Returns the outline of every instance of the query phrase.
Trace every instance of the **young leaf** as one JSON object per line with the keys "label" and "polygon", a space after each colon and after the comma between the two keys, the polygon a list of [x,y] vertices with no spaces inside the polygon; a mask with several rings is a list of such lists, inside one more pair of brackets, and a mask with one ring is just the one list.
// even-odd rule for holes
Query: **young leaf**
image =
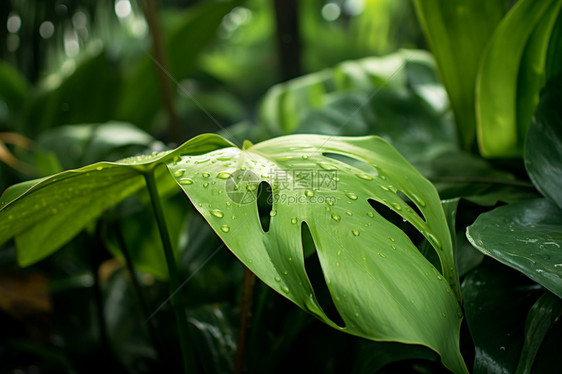
{"label": "young leaf", "polygon": [[[548,42],[557,16],[562,6],[562,0],[549,0],[543,1],[521,0],[511,10],[498,26],[481,62],[477,85],[477,111],[479,144],[482,154],[489,157],[502,157],[517,156],[522,153],[524,136],[531,120],[532,113],[542,84],[538,85],[536,80],[544,79]],[[506,59],[506,54],[511,57]]]}
{"label": "young leaf", "polygon": [[[234,254],[270,287],[336,329],[374,340],[426,345],[440,354],[445,365],[455,372],[464,373],[466,369],[458,347],[458,335],[462,315],[458,304],[459,288],[454,266],[451,241],[446,220],[435,189],[395,150],[385,141],[376,137],[345,138],[308,135],[294,135],[274,139],[254,145],[246,143],[242,150],[232,147],[197,156],[182,155],[180,161],[168,163],[169,169],[192,202]],[[328,317],[317,300],[305,268],[301,237],[305,225],[311,233],[330,294],[343,323],[339,325]],[[424,258],[403,231],[384,219],[371,205],[369,200],[383,204],[414,226],[433,246],[439,256],[444,276]],[[272,204],[268,231],[263,230],[256,201],[258,188],[263,183],[270,186]],[[423,216],[415,212],[400,196],[399,191],[415,204]]]}
{"label": "young leaf", "polygon": [[562,298],[562,210],[553,203],[546,199],[533,199],[500,207],[480,215],[472,225],[467,228],[467,236],[472,245],[483,253],[496,259],[504,264],[520,271],[558,296]]}
{"label": "young leaf", "polygon": [[[18,261],[23,266],[29,265],[51,254],[71,239],[105,210],[133,194],[144,186],[143,173],[173,158],[178,154],[199,154],[232,144],[216,135],[202,135],[192,139],[173,151],[164,152],[151,156],[138,156],[115,162],[101,162],[78,169],[62,172],[49,177],[22,183],[8,188],[0,198],[0,245],[14,236],[18,249]],[[167,171],[163,168],[158,170],[160,176]]]}

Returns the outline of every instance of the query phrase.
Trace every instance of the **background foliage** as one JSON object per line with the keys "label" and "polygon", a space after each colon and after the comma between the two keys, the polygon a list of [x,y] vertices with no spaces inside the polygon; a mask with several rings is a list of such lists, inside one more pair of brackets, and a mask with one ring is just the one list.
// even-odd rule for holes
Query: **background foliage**
{"label": "background foliage", "polygon": [[[151,10],[148,1],[11,0],[0,6],[0,192],[20,182],[86,166],[82,173],[97,171],[93,163],[170,150],[196,135],[216,132],[240,147],[245,139],[258,143],[278,135],[307,134],[342,136],[376,135],[384,138],[437,188],[453,239],[454,264],[463,298],[460,350],[471,373],[555,373],[560,366],[562,246],[562,163],[561,61],[562,1],[376,0],[313,0],[304,2],[253,0],[164,0]],[[168,289],[169,273],[143,179],[125,167],[105,170],[103,176],[78,184],[81,173],[67,172],[69,188],[78,187],[70,207],[60,183],[19,211],[0,208],[0,373],[59,373],[118,372],[141,373],[181,370],[181,356]],[[181,192],[170,175],[160,170],[157,176],[184,298],[180,307],[186,313],[190,372],[219,373],[236,371],[244,267],[223,245],[207,221]],[[245,347],[245,367],[249,373],[308,371],[327,373],[447,372],[438,354],[424,346],[371,341],[335,330],[295,306],[259,280],[253,288],[252,318]],[[412,245],[435,266],[440,262],[427,239],[391,210],[378,210],[387,220],[407,234]],[[322,284],[323,271],[311,237],[304,236],[307,274]],[[42,199],[49,199],[49,209],[66,210],[65,222],[49,219]],[[35,182],[14,186],[1,197],[6,204]],[[194,146],[194,152],[206,152],[227,144],[218,139],[205,149]],[[160,154],[129,160],[130,165],[157,160]],[[317,296],[321,305],[330,305],[328,288]],[[337,320],[338,313],[332,304],[324,321]],[[31,222],[36,226],[28,231],[17,231]]]}

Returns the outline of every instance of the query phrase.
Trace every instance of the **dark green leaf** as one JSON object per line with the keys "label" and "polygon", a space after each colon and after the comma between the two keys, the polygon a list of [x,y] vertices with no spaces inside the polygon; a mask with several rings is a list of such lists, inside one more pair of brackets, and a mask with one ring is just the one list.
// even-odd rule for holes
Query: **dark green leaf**
{"label": "dark green leaf", "polygon": [[527,136],[525,151],[525,166],[533,183],[540,192],[562,208],[562,112],[560,104],[560,96],[562,92],[562,77],[549,82],[544,91]]}
{"label": "dark green leaf", "polygon": [[494,373],[514,373],[519,358],[524,334],[523,326],[528,310],[539,296],[543,293],[543,289],[519,273],[489,259],[467,275],[462,285],[465,315],[471,337],[474,342],[476,355],[473,369],[475,374]]}
{"label": "dark green leaf", "polygon": [[490,212],[481,214],[473,224],[467,228],[467,236],[473,246],[485,254],[509,266],[522,272],[558,296],[562,298],[562,210],[547,199],[535,199],[512,204],[497,208]]}
{"label": "dark green leaf", "polygon": [[531,308],[527,317],[525,331],[525,341],[517,369],[517,374],[530,374],[537,354],[545,336],[549,330],[562,313],[562,300],[558,297],[547,291]]}

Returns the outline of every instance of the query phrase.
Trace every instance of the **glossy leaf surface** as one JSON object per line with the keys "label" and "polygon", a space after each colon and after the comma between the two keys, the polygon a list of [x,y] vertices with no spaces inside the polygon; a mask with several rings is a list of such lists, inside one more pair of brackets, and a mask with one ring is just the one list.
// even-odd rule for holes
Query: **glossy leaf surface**
{"label": "glossy leaf surface", "polygon": [[[447,223],[435,189],[385,141],[375,137],[346,138],[305,135],[295,135],[273,139],[254,145],[246,143],[243,150],[232,147],[197,156],[182,156],[180,161],[169,163],[170,171],[196,207],[235,255],[268,285],[334,328],[373,340],[406,342],[426,345],[441,354],[444,364],[456,372],[466,371],[458,349],[458,331],[462,315],[455,297],[458,287]],[[305,227],[310,230],[332,300],[343,322],[339,325],[328,317],[317,300],[305,268],[301,236]],[[369,203],[370,199],[385,205],[411,224],[427,238],[440,256],[445,278],[423,257],[404,232],[383,218]],[[272,203],[268,230],[263,229],[256,201],[257,192],[261,183],[269,184]],[[398,190],[414,202],[425,218],[420,216],[401,199]]]}
{"label": "glossy leaf surface", "polygon": [[534,199],[496,208],[492,211],[480,215],[472,225],[467,228],[467,236],[473,246],[485,254],[507,265],[520,271],[558,296],[562,298],[562,210],[553,203],[546,199]]}

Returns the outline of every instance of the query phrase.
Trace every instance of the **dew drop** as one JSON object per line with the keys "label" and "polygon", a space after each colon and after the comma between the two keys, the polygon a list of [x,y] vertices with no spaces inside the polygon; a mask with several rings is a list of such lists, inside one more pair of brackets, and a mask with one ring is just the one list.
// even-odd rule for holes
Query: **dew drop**
{"label": "dew drop", "polygon": [[422,199],[417,195],[413,193],[409,192],[409,197],[417,204],[422,207],[425,207],[426,205],[425,201]]}
{"label": "dew drop", "polygon": [[290,292],[289,288],[285,286],[281,286],[282,291],[288,294],[289,292],[290,294]]}
{"label": "dew drop", "polygon": [[188,178],[181,178],[179,181],[180,184],[183,185],[190,185],[194,183],[192,179]]}
{"label": "dew drop", "polygon": [[335,263],[336,267],[339,267],[341,265],[339,264],[341,263],[337,262]]}
{"label": "dew drop", "polygon": [[338,256],[340,256],[342,252],[341,250],[338,250],[337,253]]}
{"label": "dew drop", "polygon": [[447,316],[448,315],[444,312],[441,313],[441,314],[443,318],[446,318]]}
{"label": "dew drop", "polygon": [[325,162],[319,162],[316,164],[322,168],[322,169],[330,171],[337,170],[339,169],[335,166],[329,163]]}
{"label": "dew drop", "polygon": [[389,191],[389,188],[383,185],[379,185],[379,187],[385,191]]}
{"label": "dew drop", "polygon": [[220,172],[219,174],[218,172],[217,178],[222,179],[228,179],[232,177],[232,175],[230,173],[226,172]]}
{"label": "dew drop", "polygon": [[341,216],[335,212],[332,212],[331,217],[331,218],[337,222],[341,221]]}
{"label": "dew drop", "polygon": [[396,250],[396,247],[393,243],[391,246],[391,249]]}
{"label": "dew drop", "polygon": [[391,204],[395,210],[400,211],[402,210],[402,208],[400,204],[396,203],[393,203]]}
{"label": "dew drop", "polygon": [[210,183],[207,182],[203,183],[203,187],[205,187],[205,188],[209,186],[209,184]]}
{"label": "dew drop", "polygon": [[207,178],[211,175],[209,173],[205,172],[203,174],[202,172],[202,176],[205,178]]}
{"label": "dew drop", "polygon": [[367,215],[372,218],[374,217],[374,213],[372,212],[368,212]]}
{"label": "dew drop", "polygon": [[383,253],[379,252],[378,255],[382,258],[387,258],[387,256]]}
{"label": "dew drop", "polygon": [[184,175],[185,171],[185,169],[179,169],[174,173],[175,177],[180,177]]}
{"label": "dew drop", "polygon": [[228,233],[230,231],[230,227],[227,225],[222,225],[221,227],[221,231],[226,232],[224,233]]}
{"label": "dew drop", "polygon": [[269,214],[272,218],[273,217],[276,216],[277,212],[276,210],[271,210]]}
{"label": "dew drop", "polygon": [[309,158],[309,156],[305,154],[303,154],[302,157],[303,160],[305,160]]}
{"label": "dew drop", "polygon": [[359,317],[360,315],[357,311],[355,314],[355,317]]}
{"label": "dew drop", "polygon": [[355,236],[359,236],[360,234],[359,230],[354,229],[353,231],[352,229],[352,234]]}
{"label": "dew drop", "polygon": [[99,166],[101,167],[96,167],[96,170],[99,171],[103,170],[103,167]]}
{"label": "dew drop", "polygon": [[274,278],[276,282],[280,282],[281,281],[280,277],[277,276]]}
{"label": "dew drop", "polygon": [[283,273],[284,275],[288,275],[289,273],[286,269]]}
{"label": "dew drop", "polygon": [[196,204],[200,207],[201,207],[204,205],[201,203]]}
{"label": "dew drop", "polygon": [[363,174],[357,174],[357,178],[358,177],[364,180],[371,181],[373,180],[373,176],[372,178],[369,174],[361,173]]}
{"label": "dew drop", "polygon": [[314,192],[311,190],[307,190],[306,189],[305,194],[307,197],[311,197],[314,196]]}
{"label": "dew drop", "polygon": [[222,218],[224,217],[224,213],[220,210],[218,209],[214,209],[209,212],[214,216],[218,218]]}
{"label": "dew drop", "polygon": [[247,190],[250,191],[255,191],[257,189],[257,185],[255,184],[248,184],[247,186]]}
{"label": "dew drop", "polygon": [[296,224],[298,220],[297,219],[296,217],[295,217],[291,219],[291,223],[294,224]]}
{"label": "dew drop", "polygon": [[202,159],[204,160],[199,160],[195,161],[195,164],[200,164],[205,163],[211,160],[209,159]]}
{"label": "dew drop", "polygon": [[231,202],[229,201],[227,201],[226,204],[227,206],[231,206]]}
{"label": "dew drop", "polygon": [[353,200],[357,200],[358,198],[356,194],[352,192],[349,192],[344,194],[350,199]]}
{"label": "dew drop", "polygon": [[292,157],[283,157],[276,159],[276,161],[281,162],[283,162],[288,161],[292,159]]}
{"label": "dew drop", "polygon": [[346,213],[348,216],[352,216],[353,213],[350,211],[346,211]]}
{"label": "dew drop", "polygon": [[220,161],[227,161],[231,160],[231,157],[223,156],[219,157],[217,157],[217,160]]}
{"label": "dew drop", "polygon": [[333,198],[330,198],[326,199],[327,203],[329,206],[333,206],[334,204],[334,200]]}

